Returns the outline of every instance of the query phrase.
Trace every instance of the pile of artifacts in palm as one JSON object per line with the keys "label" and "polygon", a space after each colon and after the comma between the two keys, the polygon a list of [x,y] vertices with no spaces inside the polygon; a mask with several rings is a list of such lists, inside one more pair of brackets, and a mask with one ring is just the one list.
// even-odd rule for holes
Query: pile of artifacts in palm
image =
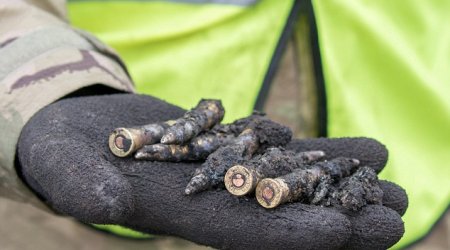
{"label": "pile of artifacts in palm", "polygon": [[325,154],[322,150],[314,151],[297,152],[283,149],[292,140],[292,131],[287,127],[270,120],[262,114],[257,113],[229,124],[220,124],[225,112],[220,100],[205,99],[200,101],[196,107],[188,111],[179,119],[130,128],[115,128],[109,139],[109,146],[114,155],[121,157],[132,156],[136,159],[142,160],[176,162],[185,161],[203,161],[202,165],[195,170],[184,191],[186,195],[191,195],[214,188],[225,188],[234,196],[256,196],[257,203],[266,208],[274,208],[284,203],[295,202],[325,206],[339,206],[349,210],[357,211],[367,204],[381,204],[383,193],[378,184],[376,172],[367,166],[361,166],[358,159],[340,157],[332,159],[324,160]]}

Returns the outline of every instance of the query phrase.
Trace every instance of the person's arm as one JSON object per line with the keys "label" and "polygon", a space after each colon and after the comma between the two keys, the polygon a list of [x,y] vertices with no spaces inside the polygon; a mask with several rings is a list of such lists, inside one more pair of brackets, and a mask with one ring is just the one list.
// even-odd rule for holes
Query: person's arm
{"label": "person's arm", "polygon": [[3,135],[0,141],[0,195],[20,201],[28,201],[35,204],[39,204],[22,184],[14,170],[14,159],[17,142],[22,128],[35,113],[47,105],[59,99],[85,87],[99,84],[120,92],[133,92],[133,86],[124,66],[112,50],[85,32],[74,29],[65,20],[65,1],[57,0],[0,0],[0,126]]}

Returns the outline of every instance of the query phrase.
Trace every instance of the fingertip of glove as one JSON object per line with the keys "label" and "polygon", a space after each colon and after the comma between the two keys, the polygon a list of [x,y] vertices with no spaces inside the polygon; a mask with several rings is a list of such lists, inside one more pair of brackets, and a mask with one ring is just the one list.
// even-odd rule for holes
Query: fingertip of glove
{"label": "fingertip of glove", "polygon": [[332,159],[338,157],[346,157],[360,159],[361,165],[368,166],[374,169],[377,173],[381,171],[387,163],[388,157],[388,152],[385,145],[374,139],[363,137],[356,137],[352,138],[319,138],[299,140],[295,140],[288,145],[287,148],[293,150],[299,151],[322,150],[326,153],[325,159]]}
{"label": "fingertip of glove", "polygon": [[366,206],[359,212],[348,217],[352,223],[353,231],[352,235],[346,245],[343,249],[387,249],[400,240],[404,233],[404,224],[399,214],[395,211],[387,207],[378,205],[374,205],[370,206]]}
{"label": "fingertip of glove", "polygon": [[401,187],[394,183],[388,181],[382,180],[380,180],[379,183],[380,187],[383,191],[383,205],[392,209],[398,213],[402,216],[403,216],[406,211],[408,207],[408,198],[405,190]]}
{"label": "fingertip of glove", "polygon": [[[352,230],[352,224],[348,218],[332,209],[327,209],[322,207],[296,204],[291,206],[287,205],[287,208],[281,208],[276,211],[265,211],[266,221],[254,221],[253,228],[257,231],[249,235],[246,239],[248,245],[242,244],[242,240],[238,242],[224,241],[224,245],[217,246],[220,248],[231,249],[303,249],[335,249],[341,247],[349,240]],[[239,235],[234,236],[239,237]]]}

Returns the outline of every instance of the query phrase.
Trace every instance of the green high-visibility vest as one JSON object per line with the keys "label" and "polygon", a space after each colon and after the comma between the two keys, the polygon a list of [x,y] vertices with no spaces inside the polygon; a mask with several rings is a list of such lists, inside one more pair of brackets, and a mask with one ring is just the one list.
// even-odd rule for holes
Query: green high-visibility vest
{"label": "green high-visibility vest", "polygon": [[244,5],[258,1],[240,0],[223,0],[218,2],[232,4],[218,4],[212,3],[200,4],[198,0],[158,1],[77,1],[69,2],[69,16],[72,23],[77,27],[90,31],[103,41],[117,50],[126,63],[138,92],[150,94],[185,108],[191,108],[202,98],[220,98],[227,110],[224,121],[230,121],[247,115],[252,111],[272,57],[293,6],[293,0],[273,1],[267,0],[254,4]]}
{"label": "green high-visibility vest", "polygon": [[346,136],[368,136],[376,138],[385,144],[390,152],[388,164],[381,174],[381,178],[393,181],[405,188],[409,199],[409,207],[403,218],[405,222],[405,235],[395,247],[403,247],[417,240],[426,234],[448,207],[450,199],[450,17],[450,2],[445,0],[424,1],[420,0],[397,1],[389,0],[366,1],[354,0],[329,0],[325,1],[315,0],[313,4],[316,16],[327,98],[328,135],[333,137]]}
{"label": "green high-visibility vest", "polygon": [[[389,0],[369,1],[347,0],[313,1],[318,33],[326,98],[326,129],[330,137],[351,136],[366,136],[376,138],[387,145],[391,155],[388,164],[381,176],[404,187],[408,194],[410,205],[404,217],[406,230],[404,237],[395,247],[403,247],[425,235],[447,208],[450,200],[450,72],[447,68],[450,63],[450,18],[447,13],[449,1],[395,1]],[[139,92],[153,95],[186,108],[194,106],[200,98],[221,98],[227,110],[226,121],[248,115],[252,110],[270,73],[272,60],[285,32],[288,28],[287,21],[295,11],[294,0],[228,1],[229,4],[200,4],[190,0],[166,1],[77,1],[70,2],[69,13],[73,25],[91,32],[118,51],[128,66]]]}

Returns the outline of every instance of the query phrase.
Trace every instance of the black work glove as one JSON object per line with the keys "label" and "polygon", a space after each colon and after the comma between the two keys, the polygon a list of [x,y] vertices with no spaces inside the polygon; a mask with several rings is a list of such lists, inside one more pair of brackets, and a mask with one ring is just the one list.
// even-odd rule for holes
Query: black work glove
{"label": "black work glove", "polygon": [[[407,198],[404,190],[392,183],[379,181],[384,192],[383,205],[368,205],[358,212],[350,212],[336,208],[330,208],[294,203],[286,204],[270,211],[258,205],[254,198],[233,196],[225,190],[210,190],[190,196],[184,195],[184,190],[195,169],[201,163],[177,163],[138,161],[131,158],[117,158],[108,149],[108,136],[114,128],[135,126],[177,118],[183,115],[184,110],[149,96],[126,94],[70,98],[48,106],[35,115],[23,129],[18,146],[19,170],[27,183],[48,205],[58,212],[72,216],[85,223],[117,224],[147,233],[173,235],[201,244],[217,248],[250,249],[385,249],[397,242],[403,234],[404,228],[400,215],[407,209]],[[287,147],[295,151],[323,150],[329,159],[341,156],[356,158],[363,164],[380,171],[387,161],[387,152],[383,145],[371,139],[363,138],[315,139],[294,141]]]}

